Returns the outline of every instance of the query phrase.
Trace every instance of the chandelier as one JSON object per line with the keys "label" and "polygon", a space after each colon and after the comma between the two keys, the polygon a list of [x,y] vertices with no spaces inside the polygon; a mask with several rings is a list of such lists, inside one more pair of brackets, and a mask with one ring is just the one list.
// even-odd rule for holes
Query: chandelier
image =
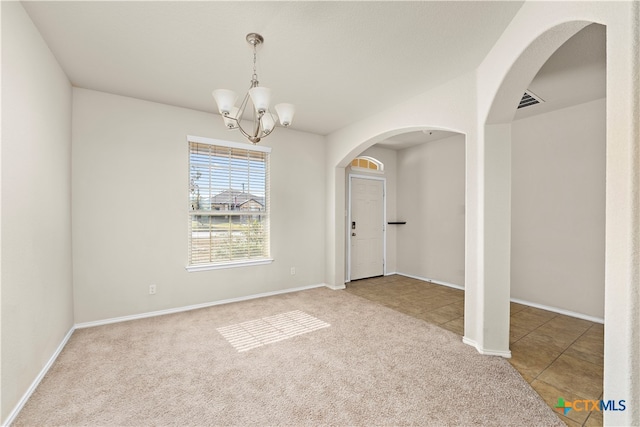
{"label": "chandelier", "polygon": [[[263,138],[271,134],[275,127],[278,118],[282,126],[287,127],[291,124],[295,110],[295,105],[284,103],[275,105],[277,116],[272,113],[269,109],[271,90],[265,87],[260,87],[256,70],[256,54],[257,46],[263,43],[265,39],[258,33],[249,33],[246,37],[247,42],[253,47],[253,72],[249,89],[239,107],[234,107],[238,97],[235,92],[225,89],[216,89],[212,93],[226,127],[231,130],[238,129],[251,143],[256,144]],[[252,105],[252,131],[245,130],[241,124],[250,101]]]}

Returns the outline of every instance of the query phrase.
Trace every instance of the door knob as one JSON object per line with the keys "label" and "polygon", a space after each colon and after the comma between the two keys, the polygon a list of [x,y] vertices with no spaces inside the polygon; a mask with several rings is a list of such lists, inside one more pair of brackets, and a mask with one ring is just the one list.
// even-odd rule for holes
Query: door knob
{"label": "door knob", "polygon": [[356,233],[355,232],[350,235],[355,236],[356,236]]}

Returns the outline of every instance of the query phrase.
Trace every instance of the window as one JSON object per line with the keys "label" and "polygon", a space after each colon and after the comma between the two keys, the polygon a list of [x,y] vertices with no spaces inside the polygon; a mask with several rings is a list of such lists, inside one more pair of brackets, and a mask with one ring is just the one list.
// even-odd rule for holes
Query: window
{"label": "window", "polygon": [[383,163],[374,158],[365,156],[361,156],[355,158],[351,163],[352,169],[363,169],[369,172],[383,172],[384,167]]}
{"label": "window", "polygon": [[189,137],[189,169],[190,173],[189,192],[189,244],[187,269],[191,271],[243,263],[269,262],[269,156],[270,148],[261,146],[247,148],[247,144],[242,144],[197,137]]}

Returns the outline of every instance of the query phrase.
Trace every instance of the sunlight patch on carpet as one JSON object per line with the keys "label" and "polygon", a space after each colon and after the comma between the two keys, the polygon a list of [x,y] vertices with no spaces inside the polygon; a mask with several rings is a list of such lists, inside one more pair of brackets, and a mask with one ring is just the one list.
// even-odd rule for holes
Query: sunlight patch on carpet
{"label": "sunlight patch on carpet", "polygon": [[324,328],[329,327],[329,324],[310,315],[299,310],[297,310],[228,326],[217,328],[218,332],[239,352],[246,351],[258,347]]}

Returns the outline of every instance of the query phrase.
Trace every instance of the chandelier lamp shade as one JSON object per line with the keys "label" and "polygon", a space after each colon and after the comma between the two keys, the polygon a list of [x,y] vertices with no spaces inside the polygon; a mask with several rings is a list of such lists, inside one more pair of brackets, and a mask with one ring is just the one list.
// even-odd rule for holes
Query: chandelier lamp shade
{"label": "chandelier lamp shade", "polygon": [[[264,42],[264,38],[259,34],[250,32],[246,37],[247,42],[253,47],[253,72],[249,89],[239,106],[235,106],[238,96],[235,92],[227,89],[216,89],[212,93],[219,111],[223,118],[225,126],[230,130],[238,129],[251,143],[256,144],[272,133],[278,120],[282,126],[287,127],[291,125],[295,111],[295,106],[287,103],[281,103],[274,106],[276,114],[270,112],[271,91],[268,87],[260,87],[256,70],[256,56],[257,47]],[[252,116],[252,129],[248,130],[242,127],[242,120],[249,120],[248,116]]]}

